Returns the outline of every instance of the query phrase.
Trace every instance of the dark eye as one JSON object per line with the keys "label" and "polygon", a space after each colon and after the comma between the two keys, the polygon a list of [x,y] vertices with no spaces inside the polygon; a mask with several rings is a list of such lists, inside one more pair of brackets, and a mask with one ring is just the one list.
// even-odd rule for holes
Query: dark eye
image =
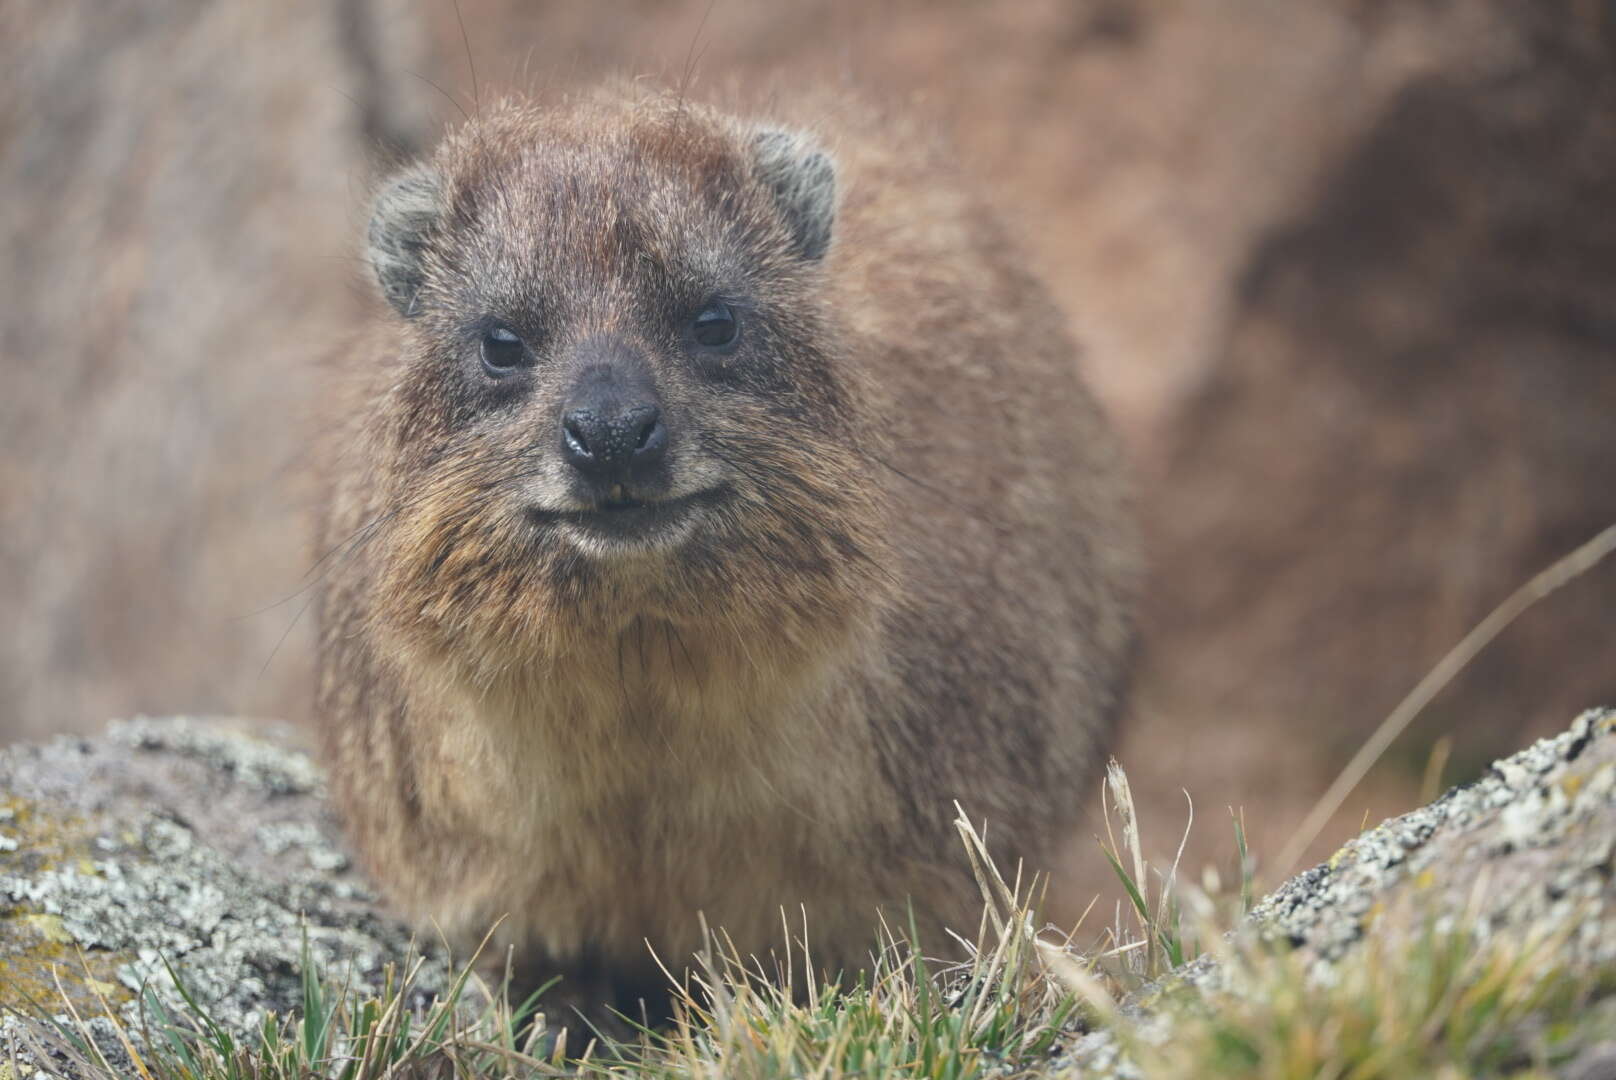
{"label": "dark eye", "polygon": [[507,375],[527,363],[527,350],[520,337],[508,329],[496,326],[485,331],[481,341],[481,357],[486,373],[496,377]]}
{"label": "dark eye", "polygon": [[732,344],[737,338],[739,328],[735,314],[728,305],[721,301],[713,301],[696,316],[691,325],[691,334],[697,344],[707,348],[722,348]]}

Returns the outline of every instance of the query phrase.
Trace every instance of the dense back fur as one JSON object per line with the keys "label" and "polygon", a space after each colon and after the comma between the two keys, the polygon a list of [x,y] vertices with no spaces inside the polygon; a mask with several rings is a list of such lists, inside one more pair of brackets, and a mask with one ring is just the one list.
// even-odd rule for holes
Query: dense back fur
{"label": "dense back fur", "polygon": [[[817,960],[831,970],[862,964],[878,912],[913,903],[925,941],[943,948],[942,926],[975,927],[975,891],[950,824],[955,799],[988,823],[1002,857],[1046,864],[1069,829],[1107,741],[1125,673],[1135,551],[1110,434],[1083,387],[1061,318],[984,212],[955,189],[921,142],[838,109],[842,127],[821,140],[772,121],[754,124],[672,98],[601,97],[546,108],[515,101],[486,112],[379,194],[369,246],[388,309],[337,364],[325,544],[337,550],[323,590],[321,707],[338,797],[362,854],[402,906],[470,940],[505,915],[504,934],[541,972],[562,971],[582,996],[656,981],[647,941],[676,965],[698,944],[698,911],[761,956],[777,942],[781,911],[806,907]],[[585,529],[555,435],[569,389],[606,342],[654,389],[670,436],[656,497],[689,511],[644,540],[624,545]],[[742,335],[729,351],[697,348],[680,328],[716,301],[735,313]],[[514,380],[480,365],[477,342],[496,324],[522,341],[529,362]]]}

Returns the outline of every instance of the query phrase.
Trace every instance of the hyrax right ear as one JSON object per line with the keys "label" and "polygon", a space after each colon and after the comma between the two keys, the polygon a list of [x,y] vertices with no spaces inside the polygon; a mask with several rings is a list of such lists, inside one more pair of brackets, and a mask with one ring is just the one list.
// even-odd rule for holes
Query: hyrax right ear
{"label": "hyrax right ear", "polygon": [[374,199],[368,233],[368,255],[382,294],[393,307],[407,318],[417,312],[417,298],[424,279],[422,260],[426,239],[438,220],[441,208],[442,181],[438,173],[428,165],[416,165],[392,177],[380,188]]}
{"label": "hyrax right ear", "polygon": [[836,213],[837,191],[835,167],[829,156],[808,136],[802,133],[776,128],[766,128],[755,133],[753,153],[759,176],[770,189],[801,254],[812,261],[822,258],[829,248]]}

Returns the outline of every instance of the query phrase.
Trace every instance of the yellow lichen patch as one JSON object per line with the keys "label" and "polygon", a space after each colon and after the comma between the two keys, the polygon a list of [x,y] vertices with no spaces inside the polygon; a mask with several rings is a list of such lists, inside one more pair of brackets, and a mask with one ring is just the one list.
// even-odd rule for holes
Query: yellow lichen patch
{"label": "yellow lichen patch", "polygon": [[11,915],[0,918],[0,1006],[24,1009],[33,1006],[57,1011],[64,992],[75,1007],[99,1013],[102,1001],[113,1006],[133,997],[118,981],[118,969],[134,957],[122,952],[79,948],[57,915],[13,911]]}
{"label": "yellow lichen patch", "polygon": [[1586,779],[1582,773],[1570,773],[1560,780],[1560,790],[1569,798],[1574,798],[1582,788]]}
{"label": "yellow lichen patch", "polygon": [[[0,1006],[24,1009],[34,1006],[52,1009],[65,992],[76,1008],[100,1012],[98,996],[113,1005],[133,997],[118,981],[118,968],[134,957],[116,952],[80,949],[61,917],[23,903],[0,907]],[[46,813],[28,801],[14,797],[1,800],[7,835],[18,842],[17,849],[3,856],[10,871],[30,878],[55,870],[88,874],[96,873],[91,856],[91,836],[83,820]]]}
{"label": "yellow lichen patch", "polygon": [[1418,890],[1424,890],[1433,887],[1437,882],[1437,878],[1435,873],[1432,869],[1427,869],[1422,871],[1414,878],[1413,887]]}
{"label": "yellow lichen patch", "polygon": [[17,842],[17,848],[3,857],[13,862],[27,863],[30,873],[53,869],[69,852],[89,855],[89,837],[85,835],[83,822],[75,818],[60,818],[41,814],[31,801],[11,796],[0,801],[6,835]]}
{"label": "yellow lichen patch", "polygon": [[74,939],[67,931],[60,916],[49,914],[25,914],[16,917],[15,923],[33,928],[43,940],[51,944],[66,945],[72,944]]}
{"label": "yellow lichen patch", "polygon": [[60,944],[40,943],[33,948],[0,958],[0,1006],[26,1011],[42,1009],[48,1012],[59,1012],[64,993],[76,1010],[99,1015],[104,1004],[115,1006],[133,997],[118,981],[118,968],[131,957],[100,951],[81,951]]}
{"label": "yellow lichen patch", "polygon": [[92,978],[86,978],[83,983],[87,989],[99,997],[108,1001],[119,999],[122,991],[119,985]]}
{"label": "yellow lichen patch", "polygon": [[10,838],[16,839],[16,833],[25,828],[33,817],[32,804],[20,798],[0,798],[0,826]]}

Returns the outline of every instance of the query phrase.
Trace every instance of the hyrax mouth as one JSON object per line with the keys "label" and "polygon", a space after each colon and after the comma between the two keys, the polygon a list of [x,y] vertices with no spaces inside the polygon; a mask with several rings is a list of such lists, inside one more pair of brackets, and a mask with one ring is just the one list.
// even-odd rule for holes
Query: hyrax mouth
{"label": "hyrax mouth", "polygon": [[607,497],[601,502],[599,510],[603,512],[612,513],[645,507],[649,504],[630,495],[626,487],[620,483],[613,486]]}
{"label": "hyrax mouth", "polygon": [[679,541],[688,535],[688,527],[706,510],[721,504],[729,495],[727,488],[719,487],[671,499],[651,499],[638,497],[622,485],[615,485],[608,494],[593,506],[582,509],[559,510],[529,509],[530,517],[539,524],[564,526],[584,536],[600,540],[650,544]]}

